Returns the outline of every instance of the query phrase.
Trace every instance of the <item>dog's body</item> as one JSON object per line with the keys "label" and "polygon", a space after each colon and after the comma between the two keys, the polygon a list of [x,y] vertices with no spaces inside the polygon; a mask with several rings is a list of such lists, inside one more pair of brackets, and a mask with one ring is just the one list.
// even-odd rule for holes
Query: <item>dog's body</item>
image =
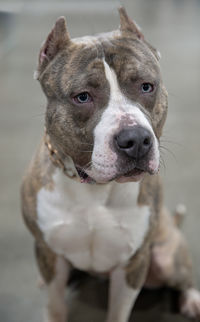
{"label": "dog's body", "polygon": [[36,239],[36,254],[41,273],[48,286],[48,322],[65,322],[67,313],[64,295],[66,283],[73,268],[108,275],[110,279],[110,294],[107,322],[126,322],[139,292],[146,280],[148,285],[158,285],[162,283],[176,287],[182,291],[182,311],[192,316],[200,316],[200,294],[192,288],[191,265],[182,236],[163,207],[161,182],[157,174],[159,167],[159,141],[167,112],[167,96],[161,79],[157,52],[144,40],[143,36],[136,26],[127,16],[124,9],[120,9],[121,27],[119,31],[102,35],[71,40],[67,32],[64,19],[60,18],[41,49],[37,74],[48,100],[46,119],[46,133],[25,177],[22,189],[22,199],[23,213],[26,223]]}

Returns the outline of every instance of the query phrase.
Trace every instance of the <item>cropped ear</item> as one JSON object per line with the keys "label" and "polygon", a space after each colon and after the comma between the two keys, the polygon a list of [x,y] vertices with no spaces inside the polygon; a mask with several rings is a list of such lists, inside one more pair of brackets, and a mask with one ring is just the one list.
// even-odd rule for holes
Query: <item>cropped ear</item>
{"label": "cropped ear", "polygon": [[133,20],[129,18],[126,11],[124,7],[121,7],[117,10],[119,10],[120,22],[120,29],[123,35],[124,34],[131,33],[138,38],[142,40],[144,40],[144,36],[137,25],[135,24]]}
{"label": "cropped ear", "polygon": [[44,70],[49,63],[56,55],[59,51],[63,49],[68,45],[70,41],[70,37],[67,30],[65,17],[60,16],[57,20],[53,28],[49,34],[46,40],[43,44],[40,50],[39,57],[38,68],[36,73],[36,77],[38,79],[40,75]]}

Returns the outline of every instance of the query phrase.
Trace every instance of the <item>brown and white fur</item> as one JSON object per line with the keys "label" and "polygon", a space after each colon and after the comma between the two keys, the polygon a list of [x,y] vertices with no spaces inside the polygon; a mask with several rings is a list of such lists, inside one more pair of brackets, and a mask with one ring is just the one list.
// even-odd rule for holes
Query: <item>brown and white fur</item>
{"label": "brown and white fur", "polygon": [[[22,189],[22,208],[25,221],[29,229],[35,238],[36,256],[40,270],[47,287],[48,300],[46,322],[67,322],[67,307],[64,296],[67,283],[71,271],[75,268],[85,271],[106,274],[110,280],[109,303],[107,322],[128,322],[131,309],[143,285],[157,286],[163,284],[175,287],[181,291],[180,307],[182,312],[192,317],[200,317],[200,294],[193,288],[190,260],[183,237],[163,206],[161,181],[158,174],[160,157],[159,141],[167,113],[167,94],[161,79],[158,52],[146,42],[140,30],[121,7],[120,11],[120,30],[95,36],[70,39],[63,16],[59,18],[40,51],[38,69],[36,75],[47,98],[46,132],[24,178]],[[135,152],[133,137],[137,131],[137,144],[141,140],[138,133],[142,133],[144,138]],[[131,142],[127,143],[124,150],[124,136],[130,135]],[[52,161],[52,153],[58,163]]]}

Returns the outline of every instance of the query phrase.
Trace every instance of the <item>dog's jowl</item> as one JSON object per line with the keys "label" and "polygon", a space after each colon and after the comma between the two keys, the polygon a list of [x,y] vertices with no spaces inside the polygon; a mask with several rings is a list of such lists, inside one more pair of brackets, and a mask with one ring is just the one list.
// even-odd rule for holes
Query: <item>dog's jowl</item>
{"label": "dog's jowl", "polygon": [[143,285],[153,286],[168,285],[180,290],[180,310],[191,317],[200,317],[200,294],[194,289],[191,274],[191,263],[183,237],[171,216],[163,206],[162,199],[162,188],[158,173],[160,160],[159,141],[167,113],[167,94],[161,78],[158,52],[147,42],[139,29],[121,7],[120,12],[120,28],[115,31],[94,36],[70,39],[64,17],[59,18],[40,50],[36,75],[47,98],[47,105],[45,123],[45,132],[38,149],[25,175],[22,187],[22,208],[25,221],[35,239],[36,257],[41,274],[47,286],[48,301],[46,311],[46,322],[66,322],[68,310],[64,295],[68,279],[73,269],[77,268],[84,271],[104,274],[110,279],[109,304],[106,322],[127,322],[134,303]]}

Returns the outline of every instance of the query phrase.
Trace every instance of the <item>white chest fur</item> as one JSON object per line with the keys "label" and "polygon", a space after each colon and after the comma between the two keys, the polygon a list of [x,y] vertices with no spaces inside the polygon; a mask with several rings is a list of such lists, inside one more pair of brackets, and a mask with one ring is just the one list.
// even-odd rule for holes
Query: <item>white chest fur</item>
{"label": "white chest fur", "polygon": [[106,185],[90,185],[78,183],[69,179],[58,169],[57,169],[53,177],[54,185],[54,189],[50,191],[43,188],[39,191],[37,198],[37,204],[38,224],[44,235],[44,237],[49,246],[58,254],[65,256],[75,267],[84,270],[91,270],[99,272],[105,272],[110,270],[117,265],[125,265],[128,260],[142,244],[149,225],[149,219],[150,213],[148,207],[138,207],[136,203],[137,199],[139,186],[138,183],[132,183],[122,184],[110,183]]}

